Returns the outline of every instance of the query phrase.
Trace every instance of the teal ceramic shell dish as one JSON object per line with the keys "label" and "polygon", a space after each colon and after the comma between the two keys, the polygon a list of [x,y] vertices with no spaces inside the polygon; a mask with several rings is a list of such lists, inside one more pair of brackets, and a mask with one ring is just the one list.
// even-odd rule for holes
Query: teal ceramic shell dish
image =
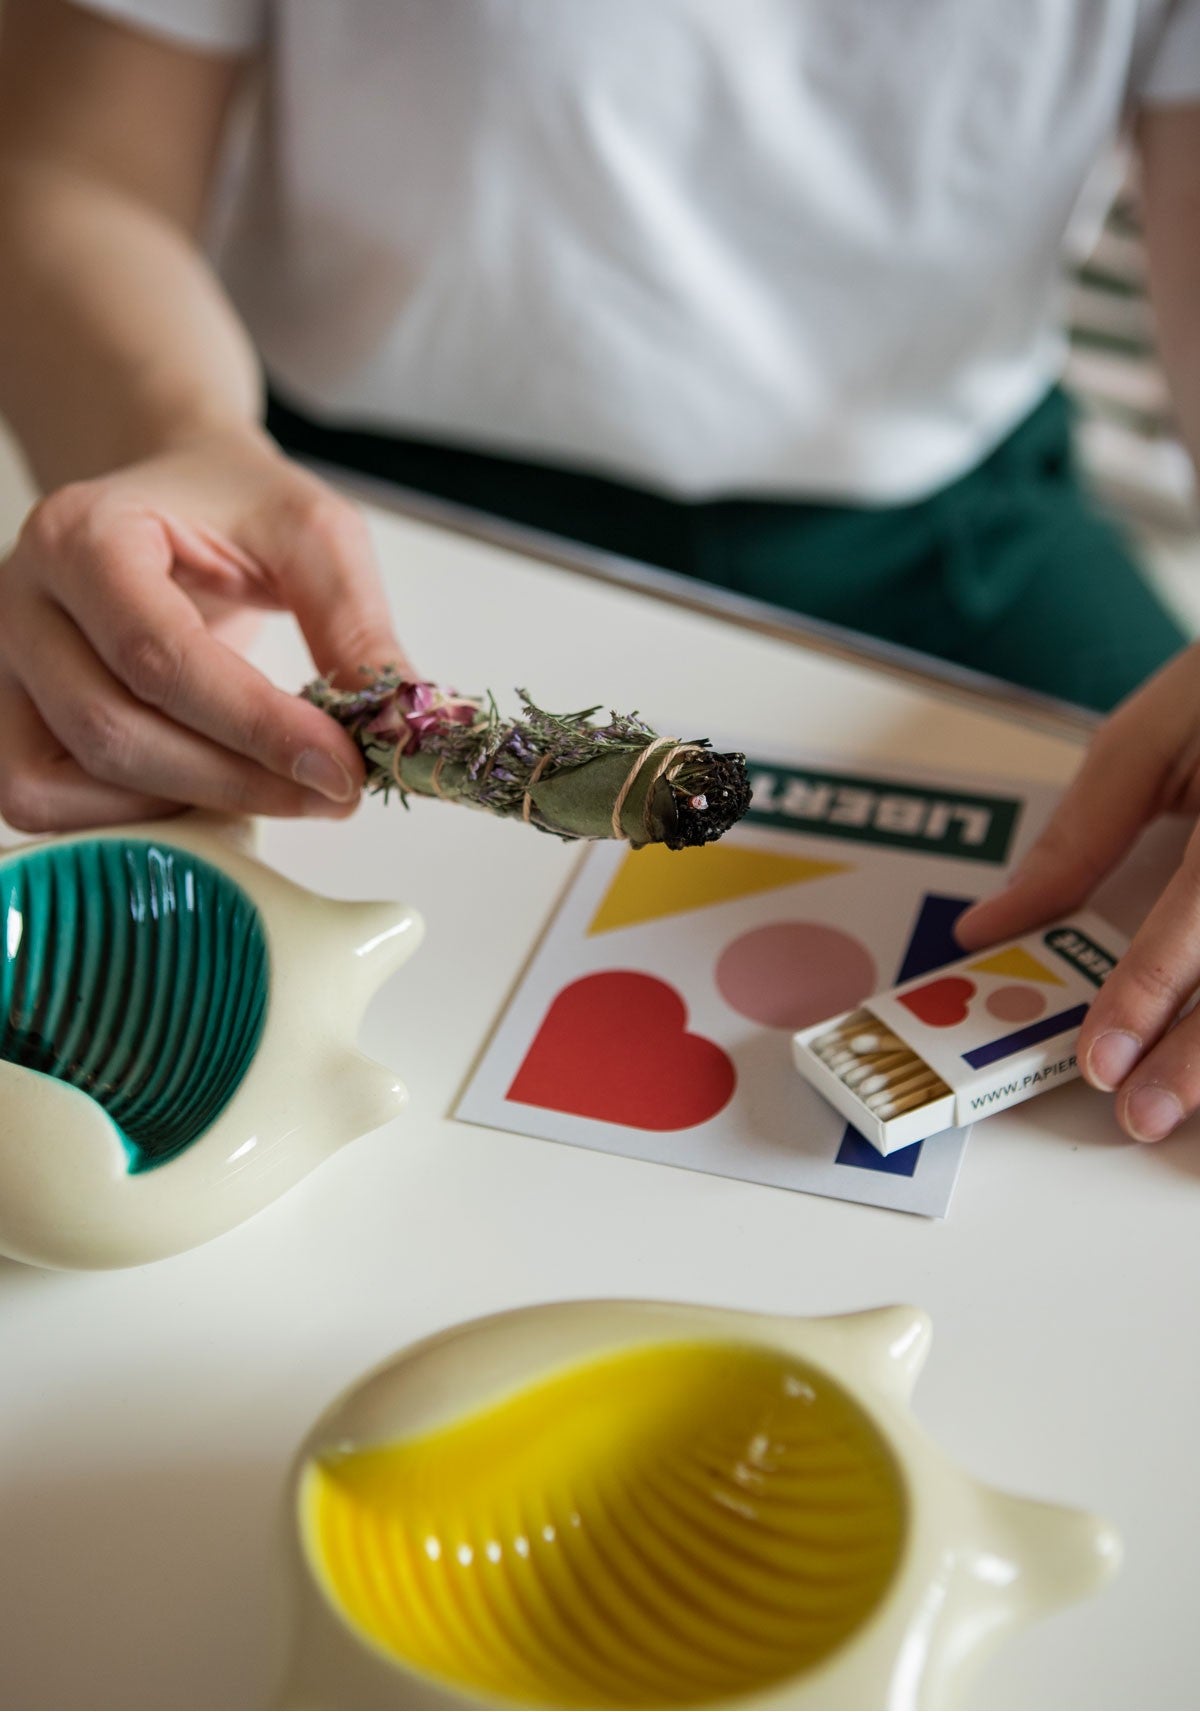
{"label": "teal ceramic shell dish", "polygon": [[389,1119],[406,1097],[396,1077],[354,1051],[352,1039],[370,994],[419,942],[420,920],[401,906],[337,903],[314,896],[250,859],[219,823],[195,819],[55,840],[0,854],[0,1253],[48,1266],[128,1265],[193,1246],[249,1216],[345,1141]]}

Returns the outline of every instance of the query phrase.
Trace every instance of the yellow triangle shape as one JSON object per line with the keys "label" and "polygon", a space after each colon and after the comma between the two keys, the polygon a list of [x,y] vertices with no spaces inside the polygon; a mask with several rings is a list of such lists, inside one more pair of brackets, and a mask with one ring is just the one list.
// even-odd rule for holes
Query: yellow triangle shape
{"label": "yellow triangle shape", "polygon": [[1066,982],[1019,945],[1000,951],[970,964],[969,968],[973,971],[1062,986]]}
{"label": "yellow triangle shape", "polygon": [[713,844],[674,852],[659,844],[626,855],[587,930],[590,936],[662,917],[726,902],[736,898],[849,871],[851,864],[786,856],[730,844]]}

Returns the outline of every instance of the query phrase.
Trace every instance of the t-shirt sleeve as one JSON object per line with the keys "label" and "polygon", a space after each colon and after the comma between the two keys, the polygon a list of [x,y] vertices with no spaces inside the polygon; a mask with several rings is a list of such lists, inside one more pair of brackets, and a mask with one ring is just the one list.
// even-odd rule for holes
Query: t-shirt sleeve
{"label": "t-shirt sleeve", "polygon": [[216,53],[240,54],[254,49],[265,36],[267,0],[72,0],[81,8],[179,45]]}
{"label": "t-shirt sleeve", "polygon": [[1160,25],[1153,39],[1147,43],[1140,68],[1135,76],[1133,92],[1135,104],[1146,106],[1183,104],[1200,101],[1200,0],[1169,0]]}

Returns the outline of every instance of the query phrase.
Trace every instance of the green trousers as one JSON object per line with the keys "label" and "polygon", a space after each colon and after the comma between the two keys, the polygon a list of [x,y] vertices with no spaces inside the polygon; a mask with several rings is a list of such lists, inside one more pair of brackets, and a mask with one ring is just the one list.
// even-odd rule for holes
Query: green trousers
{"label": "green trousers", "polygon": [[910,647],[1094,708],[1108,710],[1178,649],[1187,638],[1146,582],[1114,522],[1096,509],[1081,486],[1072,452],[1070,407],[1061,392],[1053,391],[978,467],[930,497],[908,505],[864,506],[752,499],[682,502],[597,476],[442,445],[320,425],[272,397],[267,425],[286,449],[378,477]]}

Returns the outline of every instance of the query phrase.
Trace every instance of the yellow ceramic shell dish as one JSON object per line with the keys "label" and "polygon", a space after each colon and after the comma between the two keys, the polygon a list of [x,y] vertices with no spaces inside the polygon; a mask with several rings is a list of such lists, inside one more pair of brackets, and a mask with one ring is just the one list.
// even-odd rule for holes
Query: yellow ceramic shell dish
{"label": "yellow ceramic shell dish", "polygon": [[341,903],[315,896],[253,860],[242,847],[250,828],[190,815],[177,820],[59,838],[0,852],[0,1254],[47,1267],[131,1266],[177,1252],[219,1235],[266,1205],[342,1144],[392,1118],[407,1097],[394,1073],[358,1054],[352,1043],[370,995],[419,943],[422,923],[413,911],[394,904]]}
{"label": "yellow ceramic shell dish", "polygon": [[477,1321],[413,1347],[355,1387],[312,1430],[293,1470],[288,1525],[295,1622],[284,1706],[899,1707],[955,1704],[967,1670],[1005,1630],[1098,1587],[1115,1568],[1119,1550],[1112,1530],[1088,1515],[1001,1495],[956,1470],[918,1428],[907,1402],[930,1337],[925,1315],[901,1308],[816,1321],[674,1306],[619,1302],[548,1305]]}

